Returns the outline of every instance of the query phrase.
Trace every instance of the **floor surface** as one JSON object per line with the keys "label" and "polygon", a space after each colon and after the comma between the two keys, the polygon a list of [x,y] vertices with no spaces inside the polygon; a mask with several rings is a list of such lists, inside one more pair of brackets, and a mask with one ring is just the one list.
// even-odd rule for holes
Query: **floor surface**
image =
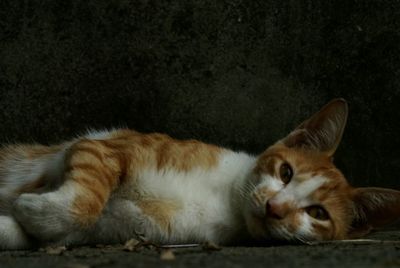
{"label": "floor surface", "polygon": [[311,245],[281,245],[257,247],[224,247],[219,250],[201,247],[196,247],[167,250],[143,247],[136,251],[130,251],[124,246],[105,246],[70,248],[64,249],[57,248],[28,251],[6,251],[0,252],[0,267],[5,268],[35,267],[39,268],[54,267],[77,268],[110,267],[342,267],[400,267],[400,231],[381,231],[368,236],[366,240],[362,240],[343,242],[329,242]]}

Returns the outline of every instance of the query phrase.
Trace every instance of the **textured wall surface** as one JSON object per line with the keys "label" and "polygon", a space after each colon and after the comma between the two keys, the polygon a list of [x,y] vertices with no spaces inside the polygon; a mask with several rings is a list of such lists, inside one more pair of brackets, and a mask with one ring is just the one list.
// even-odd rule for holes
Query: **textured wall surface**
{"label": "textured wall surface", "polygon": [[47,144],[71,137],[89,127],[125,126],[148,132],[165,132],[179,138],[195,138],[240,150],[258,153],[283,136],[304,119],[334,97],[346,97],[350,106],[350,116],[342,144],[335,158],[338,165],[353,184],[400,187],[398,173],[400,162],[400,5],[400,1],[286,1],[274,0],[252,1],[197,1],[193,0],[163,1],[92,0],[80,1],[0,1],[0,142],[28,142],[35,141]]}

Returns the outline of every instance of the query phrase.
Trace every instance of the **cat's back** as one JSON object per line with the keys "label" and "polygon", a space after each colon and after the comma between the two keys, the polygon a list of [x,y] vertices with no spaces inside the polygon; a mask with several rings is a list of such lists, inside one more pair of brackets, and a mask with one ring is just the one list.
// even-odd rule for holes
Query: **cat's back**
{"label": "cat's back", "polygon": [[74,161],[86,163],[78,168],[83,169],[98,169],[97,162],[113,162],[120,166],[117,181],[124,183],[146,173],[164,173],[169,170],[179,173],[186,173],[192,170],[210,170],[217,166],[221,155],[227,149],[193,140],[176,140],[167,135],[158,133],[144,134],[128,129],[115,129],[113,130],[93,131],[74,139],[57,145],[47,146],[36,144],[19,144],[3,146],[0,150],[0,202],[6,198],[29,192],[42,193],[53,189],[62,183],[64,172],[70,168],[65,165],[66,160],[74,156]]}

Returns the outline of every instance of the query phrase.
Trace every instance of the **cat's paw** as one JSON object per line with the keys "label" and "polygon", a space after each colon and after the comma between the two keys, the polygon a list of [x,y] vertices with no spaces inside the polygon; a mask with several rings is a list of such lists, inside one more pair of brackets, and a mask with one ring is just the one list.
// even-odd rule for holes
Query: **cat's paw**
{"label": "cat's paw", "polygon": [[68,209],[67,204],[61,197],[53,193],[41,194],[33,194],[27,193],[22,195],[14,202],[13,215],[22,226],[26,232],[41,240],[56,240],[66,235],[72,229],[72,219]]}
{"label": "cat's paw", "polygon": [[9,250],[22,249],[26,249],[33,246],[33,242],[29,238],[18,223],[17,223],[13,217],[0,215],[0,250]]}

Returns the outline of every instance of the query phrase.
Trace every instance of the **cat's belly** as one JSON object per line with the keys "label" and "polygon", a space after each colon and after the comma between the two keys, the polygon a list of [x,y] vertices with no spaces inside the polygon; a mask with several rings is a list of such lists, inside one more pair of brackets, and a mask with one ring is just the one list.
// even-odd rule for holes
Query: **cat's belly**
{"label": "cat's belly", "polygon": [[[213,241],[217,243],[224,243],[231,240],[241,231],[245,225],[231,195],[231,188],[233,177],[226,175],[227,171],[222,172],[218,168],[213,170],[194,169],[189,172],[178,172],[171,169],[158,171],[150,169],[144,170],[132,178],[127,179],[125,183],[114,192],[96,225],[86,234],[87,239],[91,240],[95,239],[97,243],[123,242],[131,238],[142,236],[153,242],[162,244],[185,243],[194,243],[208,241]],[[88,243],[92,241],[83,241]]]}
{"label": "cat's belly", "polygon": [[[82,244],[91,244],[102,243],[106,244],[117,243],[123,243],[132,238],[139,239],[143,239],[160,244],[197,243],[208,241],[213,241],[217,243],[224,243],[231,240],[238,230],[227,224],[226,220],[228,216],[218,212],[212,213],[206,213],[193,204],[182,204],[173,208],[177,209],[170,215],[165,215],[166,205],[171,206],[169,199],[164,203],[152,200],[138,202],[120,199],[114,199],[109,201],[102,215],[94,226],[88,230],[70,234],[62,243],[71,245]],[[150,215],[148,209],[157,214]],[[166,216],[171,216],[168,220]]]}
{"label": "cat's belly", "polygon": [[91,244],[101,243],[105,244],[122,243],[132,238],[138,238],[138,235],[141,234],[143,223],[140,210],[132,201],[119,199],[115,199],[109,201],[102,214],[96,223],[88,229],[76,231],[70,234],[59,243],[68,245]]}

